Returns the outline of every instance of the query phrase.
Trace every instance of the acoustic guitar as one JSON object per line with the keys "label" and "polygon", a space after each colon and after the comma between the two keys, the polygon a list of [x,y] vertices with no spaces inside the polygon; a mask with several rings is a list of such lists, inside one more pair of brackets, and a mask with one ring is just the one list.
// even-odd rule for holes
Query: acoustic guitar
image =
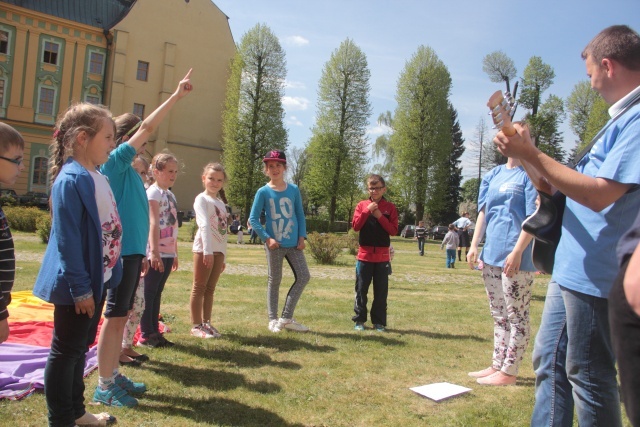
{"label": "acoustic guitar", "polygon": [[[550,183],[525,161],[521,161],[522,165],[537,191],[539,196],[536,211],[522,223],[522,227],[525,231],[535,237],[532,250],[532,258],[534,266],[543,273],[552,274],[556,249],[561,236],[563,214],[566,201],[566,196],[554,188]],[[516,134],[511,118],[515,103],[510,94],[496,91],[490,98],[487,104],[495,127],[499,129],[507,136],[512,136]]]}

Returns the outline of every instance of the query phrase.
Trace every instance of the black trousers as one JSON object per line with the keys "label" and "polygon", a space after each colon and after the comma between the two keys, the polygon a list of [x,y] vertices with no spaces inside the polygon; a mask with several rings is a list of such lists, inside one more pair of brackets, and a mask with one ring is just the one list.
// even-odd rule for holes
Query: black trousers
{"label": "black trousers", "polygon": [[372,281],[374,292],[370,315],[373,324],[386,326],[389,265],[389,262],[368,262],[357,260],[356,265],[355,300],[354,307],[355,315],[351,318],[355,322],[361,322],[363,323],[367,321],[367,313],[368,291]]}
{"label": "black trousers", "polygon": [[629,419],[634,427],[640,427],[640,317],[633,310],[629,304],[624,293],[623,282],[629,259],[628,257],[623,264],[614,284],[608,299],[609,309],[609,321],[613,346],[618,365],[621,385],[621,395]]}

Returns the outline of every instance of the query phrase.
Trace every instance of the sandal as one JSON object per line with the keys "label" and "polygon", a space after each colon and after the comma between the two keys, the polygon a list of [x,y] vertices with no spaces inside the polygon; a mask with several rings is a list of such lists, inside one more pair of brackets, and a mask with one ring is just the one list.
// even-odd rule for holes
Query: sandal
{"label": "sandal", "polygon": [[94,427],[103,427],[117,422],[115,417],[105,412],[97,414],[91,414],[86,411],[83,416],[76,420],[75,422],[77,426]]}

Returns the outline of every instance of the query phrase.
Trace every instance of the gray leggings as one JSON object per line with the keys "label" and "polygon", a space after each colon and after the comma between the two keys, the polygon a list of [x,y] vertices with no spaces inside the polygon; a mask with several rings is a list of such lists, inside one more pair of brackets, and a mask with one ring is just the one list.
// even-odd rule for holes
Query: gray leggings
{"label": "gray leggings", "polygon": [[282,318],[291,319],[298,301],[306,285],[310,281],[310,276],[305,257],[304,252],[295,248],[278,248],[271,251],[265,244],[266,256],[268,268],[267,304],[269,320],[278,319],[278,312],[279,290],[282,277],[283,260],[286,259],[290,266],[293,272],[295,280],[288,292],[282,313]]}

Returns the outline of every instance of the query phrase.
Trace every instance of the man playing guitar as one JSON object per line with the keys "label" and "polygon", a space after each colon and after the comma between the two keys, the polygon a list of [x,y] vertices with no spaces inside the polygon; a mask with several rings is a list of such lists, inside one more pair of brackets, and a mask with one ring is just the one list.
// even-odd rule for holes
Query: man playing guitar
{"label": "man playing guitar", "polygon": [[582,52],[592,87],[611,105],[609,112],[613,121],[590,151],[579,163],[575,170],[561,164],[541,152],[533,144],[526,126],[514,124],[517,133],[511,137],[499,132],[493,142],[503,155],[520,159],[527,169],[544,176],[549,183],[567,196],[562,226],[562,235],[556,252],[555,263],[545,302],[540,329],[536,338],[533,354],[533,361],[536,374],[536,398],[531,425],[572,426],[574,405],[580,426],[599,425],[622,426],[614,356],[610,336],[607,299],[618,270],[616,246],[621,236],[631,225],[640,209],[640,115],[640,103],[629,107],[640,95],[640,36],[627,26],[620,25],[607,28],[598,34]]}

